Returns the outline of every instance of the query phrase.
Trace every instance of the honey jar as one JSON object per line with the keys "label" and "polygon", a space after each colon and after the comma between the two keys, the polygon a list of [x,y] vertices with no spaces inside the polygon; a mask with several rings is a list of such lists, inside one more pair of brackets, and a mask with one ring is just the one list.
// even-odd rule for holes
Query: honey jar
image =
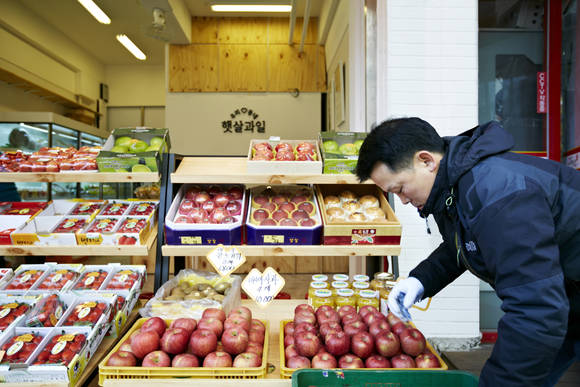
{"label": "honey jar", "polygon": [[343,288],[345,289],[337,289],[336,292],[335,300],[336,308],[339,308],[345,305],[350,305],[356,308],[356,298],[353,290],[348,288]]}
{"label": "honey jar", "polygon": [[358,274],[360,275],[354,275],[353,278],[352,282],[369,282],[369,276],[365,275],[364,275]]}
{"label": "honey jar", "polygon": [[333,296],[332,295],[332,291],[328,289],[318,289],[314,291],[314,295],[312,299],[312,306],[316,309],[321,306],[324,305],[328,305],[334,308],[335,306],[335,301]]}
{"label": "honey jar", "polygon": [[349,280],[349,276],[345,274],[334,274],[333,277],[333,281],[336,281],[347,282],[347,284]]}
{"label": "honey jar", "polygon": [[358,309],[366,305],[369,305],[379,309],[379,300],[377,297],[377,292],[373,290],[367,289],[363,289],[359,291],[359,296],[357,300],[357,305]]}
{"label": "honey jar", "polygon": [[379,273],[375,273],[374,278],[371,282],[371,289],[377,290],[380,288],[384,287],[384,282],[387,281],[393,281],[395,276],[391,273],[385,272],[377,272]]}
{"label": "honey jar", "polygon": [[369,289],[370,285],[368,282],[354,282],[352,285],[352,287],[355,293],[355,297],[356,295],[358,297],[361,290]]}
{"label": "honey jar", "polygon": [[347,282],[339,281],[333,281],[331,285],[331,291],[332,291],[334,296],[336,296],[337,292],[337,290],[342,289],[348,289],[349,287],[348,283]]}
{"label": "honey jar", "polygon": [[311,281],[314,282],[328,282],[328,276],[323,274],[314,274],[313,276],[312,274]]}
{"label": "honey jar", "polygon": [[396,282],[394,281],[385,281],[384,283],[384,287],[381,289],[379,289],[379,298],[380,312],[385,315],[389,314],[388,313],[388,303],[387,305],[388,297],[389,295]]}
{"label": "honey jar", "polygon": [[312,304],[312,300],[314,296],[314,292],[317,290],[322,289],[327,289],[328,287],[328,283],[320,281],[316,282],[314,281],[310,283],[308,291],[308,302],[311,306]]}

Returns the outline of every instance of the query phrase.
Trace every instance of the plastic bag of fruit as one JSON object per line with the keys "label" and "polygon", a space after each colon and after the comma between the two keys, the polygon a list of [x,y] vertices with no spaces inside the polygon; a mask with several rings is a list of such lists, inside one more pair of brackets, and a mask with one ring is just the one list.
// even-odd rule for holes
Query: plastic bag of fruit
{"label": "plastic bag of fruit", "polygon": [[179,272],[177,276],[168,281],[160,287],[153,298],[139,311],[143,317],[152,317],[156,316],[166,319],[173,319],[181,317],[187,317],[199,319],[206,308],[222,308],[226,313],[240,305],[240,298],[241,278],[237,276],[222,277],[216,273],[186,269]]}

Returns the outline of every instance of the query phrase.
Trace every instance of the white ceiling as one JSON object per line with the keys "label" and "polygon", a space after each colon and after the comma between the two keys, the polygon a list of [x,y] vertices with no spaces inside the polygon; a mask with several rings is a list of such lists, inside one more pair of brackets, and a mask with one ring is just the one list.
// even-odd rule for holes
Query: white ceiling
{"label": "white ceiling", "polygon": [[[75,0],[20,0],[29,10],[63,33],[79,46],[86,50],[100,62],[106,65],[123,65],[132,64],[159,65],[164,63],[164,41],[151,37],[150,29],[153,19],[152,12],[148,6],[146,0],[93,0],[112,19],[111,25],[104,25],[99,23]],[[232,16],[263,17],[272,16],[289,18],[289,14],[253,14],[249,13],[237,14],[213,13],[208,6],[212,3],[239,3],[290,4],[292,0],[214,0],[210,1],[202,0],[182,0],[189,10],[192,16],[214,16],[225,17]],[[147,61],[140,61],[134,58],[116,39],[116,35],[121,33],[127,35],[147,56]],[[319,16],[325,0],[311,0],[310,16],[315,18]],[[299,18],[303,15],[307,0],[296,0],[296,13]]]}

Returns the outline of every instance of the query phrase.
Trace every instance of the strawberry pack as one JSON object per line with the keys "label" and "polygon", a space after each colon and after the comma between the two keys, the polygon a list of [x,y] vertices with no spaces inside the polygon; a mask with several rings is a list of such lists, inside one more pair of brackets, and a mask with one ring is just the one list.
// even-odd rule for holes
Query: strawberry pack
{"label": "strawberry pack", "polygon": [[16,271],[14,276],[6,285],[2,290],[17,291],[26,291],[33,287],[36,283],[45,273],[48,267],[41,265],[21,265]]}
{"label": "strawberry pack", "polygon": [[33,363],[34,365],[51,364],[68,366],[74,358],[81,350],[85,344],[87,339],[86,333],[82,333],[66,333],[53,336],[36,358]]}
{"label": "strawberry pack", "polygon": [[31,333],[17,334],[13,335],[10,339],[3,344],[1,348],[5,353],[0,363],[21,364],[26,362],[30,357],[34,351],[42,341],[44,337],[37,333],[29,332]]}
{"label": "strawberry pack", "polygon": [[18,326],[21,322],[33,308],[37,300],[37,297],[28,297],[24,296],[18,297],[4,296],[0,296],[0,332],[4,331],[14,324]]}
{"label": "strawberry pack", "polygon": [[30,327],[52,327],[56,326],[66,310],[68,305],[58,294],[50,294],[39,301],[29,315],[26,321],[26,325]]}

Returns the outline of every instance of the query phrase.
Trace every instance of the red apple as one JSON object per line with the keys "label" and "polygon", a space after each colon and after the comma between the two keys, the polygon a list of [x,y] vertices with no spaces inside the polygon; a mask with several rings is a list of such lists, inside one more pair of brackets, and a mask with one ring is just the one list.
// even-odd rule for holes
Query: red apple
{"label": "red apple", "polygon": [[239,314],[243,316],[244,318],[248,320],[248,323],[250,323],[252,319],[252,314],[251,310],[247,307],[243,306],[240,306],[230,312],[230,316],[227,317],[230,317],[234,314]]}
{"label": "red apple", "polygon": [[215,203],[218,207],[224,207],[230,202],[230,198],[228,194],[222,193],[218,193],[220,194],[215,195],[214,199]]}
{"label": "red apple", "polygon": [[296,208],[295,204],[291,202],[287,202],[287,201],[282,203],[278,206],[280,210],[283,210],[287,212],[288,213],[292,213]]}
{"label": "red apple", "polygon": [[288,151],[292,152],[293,151],[293,147],[289,143],[279,142],[281,143],[277,144],[275,148],[276,152],[284,151]]}
{"label": "red apple", "polygon": [[216,350],[218,341],[217,337],[213,331],[204,329],[198,329],[193,332],[190,338],[189,344],[188,351],[189,352],[201,358],[205,357],[208,354]]}
{"label": "red apple", "polygon": [[313,144],[306,142],[302,142],[296,146],[296,151],[300,153],[300,152],[307,151],[313,151],[315,148],[314,144]]}
{"label": "red apple", "polygon": [[221,341],[225,352],[227,352],[232,355],[236,355],[246,351],[249,340],[249,336],[247,332],[243,329],[236,328],[232,328],[225,331],[222,336]]}
{"label": "red apple", "polygon": [[173,328],[181,328],[185,330],[191,335],[191,333],[195,330],[197,326],[197,322],[195,319],[191,318],[179,318],[177,319],[172,321],[170,325],[170,329]]}
{"label": "red apple", "polygon": [[193,208],[188,216],[196,223],[201,223],[204,219],[208,217],[208,215],[206,211],[201,208]]}
{"label": "red apple", "polygon": [[336,311],[332,310],[333,311],[325,311],[317,314],[316,317],[317,315],[318,324],[321,325],[325,323],[334,322],[339,323],[340,321],[340,317]]}
{"label": "red apple", "polygon": [[280,151],[276,153],[275,159],[278,161],[293,161],[295,160],[295,156],[293,152],[289,151]]}
{"label": "red apple", "polygon": [[232,216],[227,216],[222,219],[221,224],[230,224],[235,223],[238,221]]}
{"label": "red apple", "polygon": [[303,202],[298,205],[298,209],[302,210],[309,214],[312,214],[314,210],[314,206],[313,203],[309,202]]}
{"label": "red apple", "polygon": [[295,333],[295,337],[296,347],[298,352],[301,356],[312,357],[318,352],[322,345],[319,337],[315,334],[311,332],[301,332]]}
{"label": "red apple", "polygon": [[269,197],[265,195],[255,195],[252,200],[259,206],[261,206],[270,201]]}
{"label": "red apple", "polygon": [[286,361],[286,366],[291,369],[308,368],[310,368],[311,364],[309,359],[307,357],[301,356],[293,356],[295,357],[287,358]]}
{"label": "red apple", "polygon": [[330,321],[328,322],[322,323],[319,328],[319,332],[324,339],[331,331],[334,332],[338,332],[342,331],[342,328],[339,322],[334,321]]}
{"label": "red apple", "polygon": [[364,319],[365,316],[369,313],[380,313],[374,306],[370,305],[365,305],[360,308],[358,312],[360,316]]}
{"label": "red apple", "polygon": [[359,332],[351,337],[351,351],[360,358],[365,359],[369,357],[373,353],[374,349],[374,338],[370,333],[366,332]]}
{"label": "red apple", "polygon": [[223,207],[217,207],[212,211],[210,215],[210,219],[211,223],[221,223],[224,218],[231,216],[229,212]]}
{"label": "red apple", "polygon": [[316,317],[317,317],[321,314],[327,312],[334,312],[335,310],[332,306],[328,305],[322,305],[318,307],[315,312]]}
{"label": "red apple", "polygon": [[375,346],[378,353],[383,356],[387,357],[391,357],[398,353],[400,349],[400,342],[398,336],[392,332],[382,331],[377,334],[375,338]]}
{"label": "red apple", "polygon": [[259,223],[268,218],[269,218],[269,213],[267,210],[263,209],[255,209],[252,214],[252,218],[254,222]]}
{"label": "red apple", "polygon": [[395,334],[400,335],[404,330],[408,328],[408,327],[404,322],[400,321],[391,326],[391,329]]}
{"label": "red apple", "polygon": [[224,325],[224,329],[240,328],[246,331],[247,333],[250,329],[250,322],[245,318],[241,315],[235,314],[234,315],[230,314],[230,316],[225,320]]}
{"label": "red apple", "polygon": [[144,358],[142,362],[142,367],[170,367],[171,363],[171,359],[165,352],[161,351],[155,351],[147,354]]}
{"label": "red apple", "polygon": [[413,328],[407,328],[400,333],[399,335],[402,351],[411,356],[416,356],[423,352],[426,346],[425,336],[417,329]]}
{"label": "red apple", "polygon": [[242,188],[238,186],[234,186],[230,188],[229,188],[227,192],[232,200],[241,200],[243,196],[243,188]]}
{"label": "red apple", "polygon": [[393,368],[416,368],[416,365],[412,357],[409,356],[405,354],[398,354],[400,355],[396,355],[391,358],[391,363]]}
{"label": "red apple", "polygon": [[311,363],[312,368],[329,369],[336,368],[337,366],[337,362],[336,358],[329,353],[323,352],[314,356]]}
{"label": "red apple", "polygon": [[315,159],[314,157],[314,153],[312,152],[302,151],[304,152],[298,152],[296,156],[296,160],[301,161],[311,161]]}
{"label": "red apple", "polygon": [[197,195],[201,190],[198,186],[193,186],[187,190],[185,194],[185,198],[190,200],[194,200]]}
{"label": "red apple", "polygon": [[403,321],[391,312],[390,311],[387,315],[387,320],[389,323],[392,328],[396,323]]}
{"label": "red apple", "polygon": [[192,218],[185,216],[179,216],[173,221],[176,223],[194,223],[194,221]]}
{"label": "red apple", "polygon": [[277,226],[277,222],[273,219],[271,218],[267,218],[263,220],[262,220],[259,225],[262,226]]}
{"label": "red apple", "polygon": [[343,326],[344,326],[357,321],[362,321],[362,319],[358,314],[354,313],[350,313],[342,316],[342,322]]}
{"label": "red apple", "polygon": [[256,329],[250,329],[249,334],[248,332],[249,340],[249,341],[254,342],[259,342],[257,343],[263,344],[265,339],[264,331],[263,331]]}
{"label": "red apple", "polygon": [[306,218],[301,220],[300,219],[299,225],[302,227],[313,227],[316,225],[316,221],[314,219],[310,218]]}
{"label": "red apple", "polygon": [[217,205],[216,204],[212,199],[205,201],[201,206],[202,209],[207,212],[210,213],[215,209]]}
{"label": "red apple", "polygon": [[329,353],[335,356],[340,356],[345,354],[349,352],[350,348],[350,337],[343,332],[338,332],[336,333],[332,333],[328,334],[325,338],[325,347]]}
{"label": "red apple", "polygon": [[294,334],[295,338],[298,333],[307,332],[317,333],[317,329],[314,324],[307,322],[302,322],[297,324],[296,324],[294,332]]}
{"label": "red apple", "polygon": [[213,185],[209,187],[208,192],[211,197],[214,197],[219,194],[223,192],[223,188],[221,186],[217,185]]}
{"label": "red apple", "polygon": [[289,218],[288,217],[289,215],[287,211],[280,209],[278,209],[272,213],[272,218],[278,222],[279,222],[283,219]]}
{"label": "red apple", "polygon": [[297,194],[293,196],[290,201],[297,204],[307,201],[308,201],[309,197],[303,194]]}
{"label": "red apple", "polygon": [[390,361],[386,358],[380,355],[373,355],[369,357],[368,357],[365,362],[365,367],[368,368],[391,368],[391,366]]}
{"label": "red apple", "polygon": [[206,192],[200,192],[196,194],[194,201],[196,202],[197,206],[197,207],[201,207],[205,201],[210,200],[210,195]]}
{"label": "red apple", "polygon": [[285,335],[284,340],[284,346],[286,347],[290,345],[295,344],[295,340],[293,335]]}
{"label": "red apple", "polygon": [[262,204],[260,208],[267,210],[270,213],[272,213],[277,210],[277,206],[275,203],[271,202],[267,202],[263,204]]}
{"label": "red apple", "polygon": [[372,313],[368,313],[363,317],[363,321],[369,326],[374,322],[379,320],[383,320],[386,322],[387,322],[386,317],[379,312],[375,313],[374,312]]}
{"label": "red apple", "polygon": [[222,323],[226,320],[226,316],[225,312],[221,309],[217,308],[208,308],[204,310],[202,315],[202,319],[207,318],[216,318],[222,322]]}
{"label": "red apple", "polygon": [[367,328],[363,321],[356,321],[346,325],[343,327],[344,331],[348,336],[352,336],[360,332],[366,332]]}
{"label": "red apple", "polygon": [[371,333],[371,335],[376,336],[379,332],[384,331],[390,332],[390,327],[386,319],[381,319],[371,323],[369,326],[369,333]]}
{"label": "red apple", "polygon": [[233,216],[240,215],[242,206],[240,202],[232,200],[227,203],[225,207],[228,212]]}
{"label": "red apple", "polygon": [[245,353],[238,354],[235,358],[233,362],[233,367],[238,368],[250,368],[259,367],[262,361],[260,356],[255,353],[251,352],[243,352]]}
{"label": "red apple", "polygon": [[292,219],[298,222],[304,219],[307,219],[311,216],[306,211],[298,209],[298,210],[293,211],[291,214]]}
{"label": "red apple", "polygon": [[162,337],[160,342],[161,350],[169,354],[176,355],[182,353],[184,353],[187,348],[190,336],[188,332],[184,329],[180,328],[171,328],[166,331]]}
{"label": "red apple", "polygon": [[298,225],[298,223],[294,220],[289,218],[285,218],[280,220],[279,225],[282,227],[297,227]]}
{"label": "red apple", "polygon": [[311,305],[307,304],[300,304],[296,306],[294,310],[294,314],[297,314],[298,312],[305,311],[309,312],[314,314],[315,313],[314,309]]}
{"label": "red apple", "polygon": [[196,205],[196,203],[195,202],[191,200],[185,199],[180,204],[178,211],[179,214],[184,215],[188,215]]}
{"label": "red apple", "polygon": [[294,316],[294,322],[296,326],[301,323],[306,322],[315,325],[317,321],[315,314],[310,312],[303,311],[296,313]]}
{"label": "red apple", "polygon": [[230,355],[226,352],[220,351],[215,351],[217,352],[212,352],[208,354],[205,358],[203,362],[203,367],[217,368],[222,367],[232,367],[232,359]]}
{"label": "red apple", "polygon": [[144,332],[149,330],[153,330],[157,333],[159,337],[162,337],[167,327],[167,326],[164,320],[159,317],[152,317],[147,320],[141,327],[141,332]]}
{"label": "red apple", "polygon": [[261,143],[258,143],[254,144],[253,148],[257,151],[262,150],[267,150],[272,151],[272,147],[269,143],[265,142]]}
{"label": "red apple", "polygon": [[356,368],[364,368],[364,364],[362,360],[358,357],[352,354],[346,354],[339,358],[338,363],[339,368],[351,369]]}
{"label": "red apple", "polygon": [[285,355],[285,358],[288,359],[292,357],[297,356],[299,355],[295,344],[292,344],[287,347],[286,347],[284,351]]}
{"label": "red apple", "polygon": [[205,329],[213,331],[218,339],[220,338],[224,330],[224,325],[218,318],[214,318],[210,317],[211,318],[203,318],[199,321],[197,330],[198,329]]}
{"label": "red apple", "polygon": [[199,367],[199,361],[197,357],[196,356],[192,354],[182,353],[174,357],[172,361],[171,366],[175,368],[182,368]]}
{"label": "red apple", "polygon": [[261,331],[263,334],[265,331],[265,326],[263,322],[259,320],[255,319],[252,319],[250,325],[250,330],[254,330]]}
{"label": "red apple", "polygon": [[355,307],[350,305],[343,305],[345,306],[341,306],[338,310],[339,315],[341,318],[342,320],[346,315],[355,314],[355,316],[357,312]]}
{"label": "red apple", "polygon": [[134,337],[138,335],[140,332],[141,334],[141,329],[136,329],[130,336],[127,340],[126,342],[130,344],[133,338]]}
{"label": "red apple", "polygon": [[159,336],[155,330],[150,330],[148,331],[142,331],[137,335],[132,338],[131,342],[131,346],[132,352],[137,358],[141,359],[145,357],[148,353],[155,351],[159,348]]}
{"label": "red apple", "polygon": [[119,350],[111,355],[107,362],[107,366],[120,367],[131,367],[136,366],[137,360],[133,354],[134,353]]}
{"label": "red apple", "polygon": [[273,153],[268,151],[259,151],[255,153],[255,154],[252,158],[252,160],[257,160],[270,161],[273,157]]}
{"label": "red apple", "polygon": [[263,345],[255,342],[251,342],[250,340],[246,349],[246,352],[253,352],[259,355],[260,356],[262,356],[263,352]]}
{"label": "red apple", "polygon": [[295,327],[295,323],[293,322],[288,322],[284,327],[284,331],[285,335],[293,335],[294,333]]}
{"label": "red apple", "polygon": [[416,367],[419,368],[440,368],[441,366],[439,361],[435,355],[431,353],[423,353],[418,355],[415,359]]}

